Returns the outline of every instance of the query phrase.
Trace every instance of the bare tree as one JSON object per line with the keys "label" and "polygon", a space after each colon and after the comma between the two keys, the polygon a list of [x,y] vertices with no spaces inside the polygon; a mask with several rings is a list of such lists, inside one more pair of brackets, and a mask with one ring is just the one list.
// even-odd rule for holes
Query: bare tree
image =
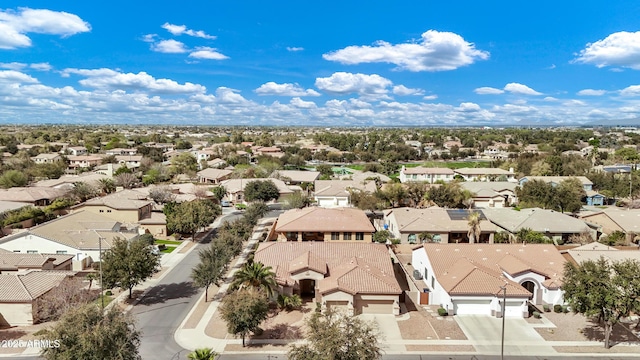
{"label": "bare tree", "polygon": [[138,182],[138,178],[134,175],[129,173],[121,173],[114,178],[115,180],[116,185],[121,186],[126,189],[130,189],[136,186]]}
{"label": "bare tree", "polygon": [[83,288],[82,280],[78,278],[67,278],[61,282],[58,286],[35,300],[33,313],[34,323],[56,320],[65,313],[71,309],[89,303],[97,297],[97,292],[86,291]]}

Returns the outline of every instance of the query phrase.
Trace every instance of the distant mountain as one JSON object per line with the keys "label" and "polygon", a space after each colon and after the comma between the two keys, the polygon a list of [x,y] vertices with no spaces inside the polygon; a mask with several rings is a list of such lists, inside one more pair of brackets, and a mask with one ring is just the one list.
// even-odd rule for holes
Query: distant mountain
{"label": "distant mountain", "polygon": [[632,119],[628,119],[608,120],[599,120],[583,124],[585,126],[598,126],[615,127],[619,126],[628,127],[640,127],[640,118],[636,118]]}

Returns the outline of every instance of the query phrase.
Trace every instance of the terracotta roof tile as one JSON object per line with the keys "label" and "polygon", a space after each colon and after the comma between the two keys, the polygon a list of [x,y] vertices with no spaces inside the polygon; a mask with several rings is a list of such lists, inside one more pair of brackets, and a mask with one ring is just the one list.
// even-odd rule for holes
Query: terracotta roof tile
{"label": "terracotta roof tile", "polygon": [[331,231],[340,232],[346,231],[357,232],[373,233],[375,229],[364,212],[364,211],[353,208],[331,208],[309,207],[307,208],[290,210],[280,215],[276,224],[275,231],[280,233],[285,232],[333,232]]}

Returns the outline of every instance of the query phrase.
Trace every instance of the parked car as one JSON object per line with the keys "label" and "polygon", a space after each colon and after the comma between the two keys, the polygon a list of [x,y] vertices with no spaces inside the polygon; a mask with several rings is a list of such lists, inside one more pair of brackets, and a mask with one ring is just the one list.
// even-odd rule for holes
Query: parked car
{"label": "parked car", "polygon": [[221,202],[221,206],[224,207],[229,207],[231,206],[231,202],[226,200],[222,200]]}

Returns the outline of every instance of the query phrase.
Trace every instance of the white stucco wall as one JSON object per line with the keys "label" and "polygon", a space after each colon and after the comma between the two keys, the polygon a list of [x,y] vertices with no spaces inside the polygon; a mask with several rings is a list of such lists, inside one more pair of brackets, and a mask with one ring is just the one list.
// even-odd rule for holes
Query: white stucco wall
{"label": "white stucco wall", "polygon": [[9,325],[14,326],[20,326],[31,325],[33,324],[32,309],[32,303],[0,303],[0,314]]}
{"label": "white stucco wall", "polygon": [[315,197],[315,200],[318,205],[318,206],[326,208],[346,207],[350,207],[349,201],[347,197]]}
{"label": "white stucco wall", "polygon": [[[424,285],[423,288],[429,288],[429,305],[439,305],[445,308],[452,308],[451,298],[449,295],[438,282],[435,278],[435,273],[423,247],[412,251],[412,266],[421,273],[423,280],[417,280],[418,286]],[[413,276],[413,273],[408,275]],[[426,271],[426,277],[425,274],[425,269]]]}
{"label": "white stucco wall", "polygon": [[0,247],[11,252],[18,250],[22,253],[26,253],[29,251],[37,251],[37,253],[44,253],[55,254],[59,251],[66,251],[66,254],[73,255],[75,256],[74,261],[81,261],[90,256],[95,261],[100,258],[98,249],[92,250],[81,250],[31,234],[26,233],[22,236],[1,242],[0,243]]}

